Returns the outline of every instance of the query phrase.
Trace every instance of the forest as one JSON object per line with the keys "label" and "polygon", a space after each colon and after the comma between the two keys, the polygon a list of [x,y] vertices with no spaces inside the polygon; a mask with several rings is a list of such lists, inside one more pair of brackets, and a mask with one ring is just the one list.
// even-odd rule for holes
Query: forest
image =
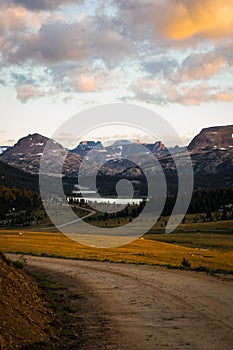
{"label": "forest", "polygon": [[0,219],[2,224],[6,223],[10,224],[11,223],[17,224],[18,223],[23,224],[25,221],[30,222],[33,220],[33,216],[34,210],[38,209],[41,205],[41,201],[39,195],[30,191],[25,189],[21,189],[13,187],[14,188],[7,187],[2,185],[0,188],[0,204],[1,202],[0,211]]}

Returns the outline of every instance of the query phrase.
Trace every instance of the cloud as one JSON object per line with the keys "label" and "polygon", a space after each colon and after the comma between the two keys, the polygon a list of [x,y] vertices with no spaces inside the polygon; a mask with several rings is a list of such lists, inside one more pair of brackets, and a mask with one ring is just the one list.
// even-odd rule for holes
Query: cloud
{"label": "cloud", "polygon": [[230,91],[221,91],[216,93],[213,97],[214,100],[217,101],[225,102],[229,102],[233,101],[233,89],[230,89]]}
{"label": "cloud", "polygon": [[162,82],[155,80],[149,80],[143,79],[134,83],[131,88],[134,93],[134,97],[132,98],[139,100],[159,105],[174,104],[180,104],[185,106],[190,105],[198,106],[204,103],[213,102],[229,102],[233,101],[233,88],[229,87],[223,88],[216,86],[212,86],[207,83],[199,83],[193,86],[192,85],[184,84],[177,85],[173,84],[169,84],[166,82]]}
{"label": "cloud", "polygon": [[1,141],[1,145],[6,146],[12,146],[17,143],[17,140],[13,139],[9,139],[7,140],[3,140]]}
{"label": "cloud", "polygon": [[119,33],[110,28],[106,28],[99,23],[95,23],[94,18],[85,18],[79,22],[70,23],[58,21],[56,22],[42,23],[40,30],[35,33],[28,33],[20,37],[13,37],[11,41],[8,41],[8,49],[3,49],[3,56],[7,62],[16,63],[22,63],[28,60],[48,65],[66,61],[81,62],[84,60],[91,62],[95,59],[102,59],[107,64],[111,64],[111,62],[117,62],[122,61],[125,57],[130,55],[133,51],[133,44]]}
{"label": "cloud", "polygon": [[23,8],[5,8],[2,12],[0,9],[0,35],[2,43],[8,38],[9,32],[11,32],[16,33],[25,29],[25,18],[27,11]]}
{"label": "cloud", "polygon": [[38,88],[32,85],[28,84],[24,84],[17,87],[17,97],[20,101],[24,103],[25,102],[29,100],[34,99],[36,98],[45,96],[45,93],[40,91],[39,90]]}
{"label": "cloud", "polygon": [[150,60],[143,63],[143,68],[148,75],[152,78],[163,79],[170,81],[177,85],[186,81],[190,81],[191,82],[200,80],[201,81],[207,81],[213,78],[223,72],[230,72],[233,61],[232,62],[229,55],[233,53],[223,55],[219,50],[217,53],[215,49],[211,49],[210,51],[204,52],[198,52],[192,53],[187,56],[180,62],[172,57],[159,57],[156,59]]}
{"label": "cloud", "polygon": [[8,59],[14,62],[23,62],[27,60],[32,60],[43,63],[54,63],[66,60],[74,61],[83,59],[85,57],[89,54],[88,41],[86,35],[86,31],[80,25],[75,23],[73,24],[59,23],[45,24],[43,25],[38,33],[33,33],[24,38],[18,44],[18,48],[16,48]]}
{"label": "cloud", "polygon": [[13,139],[9,139],[5,141],[6,143],[13,144],[17,142],[17,140]]}
{"label": "cloud", "polygon": [[193,54],[188,56],[183,62],[182,67],[179,73],[184,78],[182,79],[197,80],[204,80],[212,77],[215,75],[227,66],[227,62],[226,61],[223,57],[219,57],[214,54],[214,52],[209,52],[206,54]]}
{"label": "cloud", "polygon": [[143,63],[142,62],[143,69],[147,71],[151,76],[155,76],[163,78],[171,75],[176,73],[177,69],[179,68],[179,64],[177,60],[172,57],[170,57],[162,56],[155,59],[150,60]]}
{"label": "cloud", "polygon": [[[126,83],[124,74],[121,70],[117,68],[115,69],[111,69],[111,72],[104,67],[100,68],[94,67],[91,69],[87,67],[82,67],[78,69],[72,69],[67,73],[67,77],[66,81],[68,89],[72,88],[74,93],[97,93],[105,95],[106,99],[106,92],[110,98],[110,94],[116,89],[117,91],[121,85],[123,88]],[[120,92],[123,94],[125,92]]]}
{"label": "cloud", "polygon": [[231,37],[233,30],[233,0],[194,0],[173,0],[159,1],[161,0],[149,1],[142,0],[136,1],[130,0],[128,1],[118,0],[119,16],[123,17],[125,22],[126,20],[132,29],[133,28],[137,35],[146,35],[146,37],[160,42],[161,46],[165,45],[169,45],[170,41],[183,41],[187,44],[191,43],[187,40],[197,35],[198,39],[217,39],[223,36]]}
{"label": "cloud", "polygon": [[79,4],[84,2],[81,0],[35,0],[9,0],[8,3],[9,3],[16,6],[20,6],[26,8],[30,10],[53,10],[57,8],[62,5]]}
{"label": "cloud", "polygon": [[71,85],[73,86],[76,91],[81,92],[93,92],[98,90],[99,89],[100,89],[101,80],[98,79],[93,76],[87,76],[83,75],[72,81]]}
{"label": "cloud", "polygon": [[[49,95],[65,98],[76,98],[79,93],[89,93],[97,101],[107,94],[122,97],[128,88],[128,95],[140,100],[157,104],[177,103],[194,105],[211,101],[231,101],[231,92],[223,78],[224,73],[230,74],[233,63],[233,1],[199,0],[137,0],[124,0],[93,2],[91,6],[84,6],[87,13],[83,14],[79,6],[82,0],[2,0],[0,7],[1,83],[16,89],[18,99],[23,102]],[[74,14],[70,9],[75,9]]]}
{"label": "cloud", "polygon": [[204,0],[206,1],[198,0],[193,1],[187,0],[182,0],[172,1],[172,0],[165,3],[164,8],[166,10],[166,14],[162,13],[164,20],[161,30],[169,39],[180,40],[192,37],[197,35],[201,37],[213,39],[219,38],[224,35],[228,36],[233,34],[233,0]]}

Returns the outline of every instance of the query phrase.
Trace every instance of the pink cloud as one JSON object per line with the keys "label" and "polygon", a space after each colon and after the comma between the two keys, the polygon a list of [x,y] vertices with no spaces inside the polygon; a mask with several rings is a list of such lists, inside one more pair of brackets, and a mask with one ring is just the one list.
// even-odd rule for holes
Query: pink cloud
{"label": "pink cloud", "polygon": [[34,99],[36,98],[45,96],[45,92],[40,91],[38,88],[32,85],[28,84],[21,84],[17,89],[17,97],[21,102],[25,102],[29,100]]}

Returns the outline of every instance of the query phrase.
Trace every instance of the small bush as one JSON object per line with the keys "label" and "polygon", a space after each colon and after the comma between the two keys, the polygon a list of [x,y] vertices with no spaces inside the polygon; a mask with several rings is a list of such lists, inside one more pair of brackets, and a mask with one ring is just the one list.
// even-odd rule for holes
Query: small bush
{"label": "small bush", "polygon": [[49,254],[46,252],[42,252],[41,255],[41,257],[49,257]]}
{"label": "small bush", "polygon": [[24,265],[21,261],[17,260],[15,261],[13,261],[13,265],[17,268],[19,269],[23,269]]}
{"label": "small bush", "polygon": [[197,266],[195,269],[195,271],[202,272],[208,272],[209,273],[210,272],[210,268],[206,266],[200,265],[201,266]]}
{"label": "small bush", "polygon": [[23,255],[21,255],[18,260],[12,262],[15,267],[20,269],[24,269],[23,268],[27,261],[25,256]]}
{"label": "small bush", "polygon": [[191,266],[191,264],[184,256],[183,259],[181,262],[181,266],[185,268],[190,268]]}

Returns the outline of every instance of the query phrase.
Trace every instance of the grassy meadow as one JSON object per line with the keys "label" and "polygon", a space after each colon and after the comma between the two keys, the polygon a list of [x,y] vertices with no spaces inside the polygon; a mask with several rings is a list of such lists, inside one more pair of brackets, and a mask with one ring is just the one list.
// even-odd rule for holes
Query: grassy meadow
{"label": "grassy meadow", "polygon": [[142,238],[124,246],[115,248],[95,248],[84,246],[76,242],[72,241],[64,235],[57,232],[42,232],[30,230],[0,230],[0,250],[4,252],[56,257],[105,261],[121,263],[129,263],[158,265],[172,267],[180,267],[183,258],[187,259],[193,269],[216,270],[221,270],[227,272],[233,272],[233,221],[229,221],[216,222],[194,223],[181,224],[176,231],[170,234],[162,234],[155,228]]}

